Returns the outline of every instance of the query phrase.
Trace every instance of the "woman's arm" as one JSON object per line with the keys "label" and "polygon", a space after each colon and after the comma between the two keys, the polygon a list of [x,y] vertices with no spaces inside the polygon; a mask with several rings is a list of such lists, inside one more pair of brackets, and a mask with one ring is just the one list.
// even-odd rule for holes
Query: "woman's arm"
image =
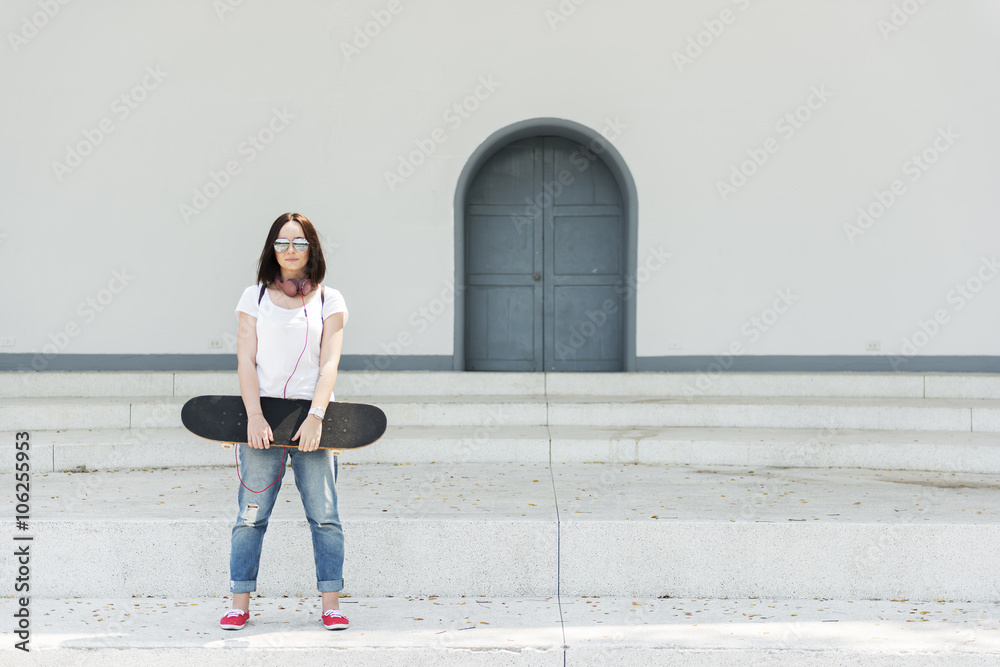
{"label": "woman's arm", "polygon": [[[329,406],[329,400],[335,384],[342,346],[344,323],[343,313],[335,313],[325,319],[321,343],[320,372],[310,409],[317,408],[326,411]],[[293,437],[292,441],[299,440],[298,449],[302,451],[315,451],[319,447],[322,431],[322,422],[314,415],[308,415]]]}
{"label": "woman's arm", "polygon": [[260,391],[256,368],[257,337],[256,332],[256,318],[240,311],[237,341],[238,375],[241,394],[248,418],[248,444],[255,448],[266,448],[273,439],[272,431],[263,416],[260,403]]}
{"label": "woman's arm", "polygon": [[311,408],[327,409],[335,385],[342,348],[344,325],[344,318],[343,313],[335,313],[325,319],[321,344],[320,371],[313,398]]}

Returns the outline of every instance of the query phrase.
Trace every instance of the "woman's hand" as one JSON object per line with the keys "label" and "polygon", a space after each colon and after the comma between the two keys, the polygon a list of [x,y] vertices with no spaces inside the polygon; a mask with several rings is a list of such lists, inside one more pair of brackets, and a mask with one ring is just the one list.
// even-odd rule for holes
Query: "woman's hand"
{"label": "woman's hand", "polygon": [[293,441],[299,440],[298,451],[315,451],[319,446],[322,430],[322,421],[313,415],[308,415],[303,423],[292,438]]}
{"label": "woman's hand", "polygon": [[262,413],[256,413],[248,417],[247,438],[247,442],[252,448],[259,449],[269,449],[269,442],[273,442],[273,433]]}

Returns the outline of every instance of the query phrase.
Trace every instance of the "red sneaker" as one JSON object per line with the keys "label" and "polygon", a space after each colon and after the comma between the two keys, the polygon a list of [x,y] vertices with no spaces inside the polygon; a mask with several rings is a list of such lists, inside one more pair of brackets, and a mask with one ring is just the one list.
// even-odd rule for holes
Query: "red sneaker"
{"label": "red sneaker", "polygon": [[244,627],[249,618],[249,613],[238,609],[232,609],[221,619],[220,624],[223,629],[230,630],[238,630]]}
{"label": "red sneaker", "polygon": [[346,629],[349,625],[349,620],[338,610],[332,609],[324,612],[322,618],[325,627],[329,630],[339,630]]}

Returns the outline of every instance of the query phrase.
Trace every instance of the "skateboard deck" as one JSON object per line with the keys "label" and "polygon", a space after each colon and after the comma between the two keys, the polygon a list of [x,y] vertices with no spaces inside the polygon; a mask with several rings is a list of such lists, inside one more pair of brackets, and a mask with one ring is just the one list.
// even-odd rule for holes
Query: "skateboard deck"
{"label": "skateboard deck", "polygon": [[[181,417],[184,426],[197,436],[222,443],[224,447],[230,448],[235,444],[247,444],[247,416],[242,396],[207,395],[191,398],[182,406]],[[374,443],[384,434],[387,424],[385,413],[376,406],[358,403],[330,402],[325,411],[319,447],[340,451],[364,447]],[[262,412],[273,433],[273,441],[268,446],[297,447],[299,442],[290,440],[306,418],[311,405],[311,400],[260,397]]]}

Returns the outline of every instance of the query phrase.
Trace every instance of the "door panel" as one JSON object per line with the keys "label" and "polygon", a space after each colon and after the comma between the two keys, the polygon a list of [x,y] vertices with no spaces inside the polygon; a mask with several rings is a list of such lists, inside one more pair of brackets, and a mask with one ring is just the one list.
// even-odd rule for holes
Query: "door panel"
{"label": "door panel", "polygon": [[532,199],[535,193],[535,181],[538,176],[535,172],[534,157],[535,147],[529,142],[515,142],[500,149],[480,171],[470,187],[466,201],[470,205],[484,204],[491,205],[513,204],[523,209],[525,198]]}
{"label": "door panel", "polygon": [[558,181],[562,184],[571,181],[558,198],[559,205],[597,205],[604,204],[621,206],[621,199],[617,184],[612,174],[596,154],[580,144],[563,139],[550,138],[553,149],[550,180]]}
{"label": "door panel", "polygon": [[534,360],[536,343],[534,339],[535,319],[535,291],[533,287],[502,286],[491,285],[486,287],[470,286],[467,292],[470,311],[467,357],[470,361],[469,370],[497,370],[491,366],[498,361],[508,370],[534,370]]}
{"label": "door panel", "polygon": [[608,275],[617,277],[620,272],[620,218],[615,216],[563,216],[554,219],[554,274],[559,275]]}
{"label": "door panel", "polygon": [[565,285],[554,288],[554,353],[556,370],[595,371],[618,370],[615,362],[622,346],[620,319],[621,306],[620,297],[615,287],[606,285]]}
{"label": "door panel", "polygon": [[521,231],[516,224],[512,224],[510,215],[469,215],[467,219],[469,226],[467,264],[477,268],[476,274],[530,274],[534,272],[534,245],[532,236]]}
{"label": "door panel", "polygon": [[466,366],[467,370],[522,371],[538,371],[542,369],[542,286],[540,280],[542,257],[541,209],[533,205],[542,178],[542,160],[534,139],[512,143],[502,148],[484,164],[470,186],[466,214],[465,254],[467,287],[465,334]]}
{"label": "door panel", "polygon": [[470,185],[466,213],[466,363],[468,370],[621,370],[623,366],[623,323],[620,287],[623,283],[625,236],[620,192],[611,173],[596,155],[578,143],[557,137],[537,137],[508,144],[488,160]]}

